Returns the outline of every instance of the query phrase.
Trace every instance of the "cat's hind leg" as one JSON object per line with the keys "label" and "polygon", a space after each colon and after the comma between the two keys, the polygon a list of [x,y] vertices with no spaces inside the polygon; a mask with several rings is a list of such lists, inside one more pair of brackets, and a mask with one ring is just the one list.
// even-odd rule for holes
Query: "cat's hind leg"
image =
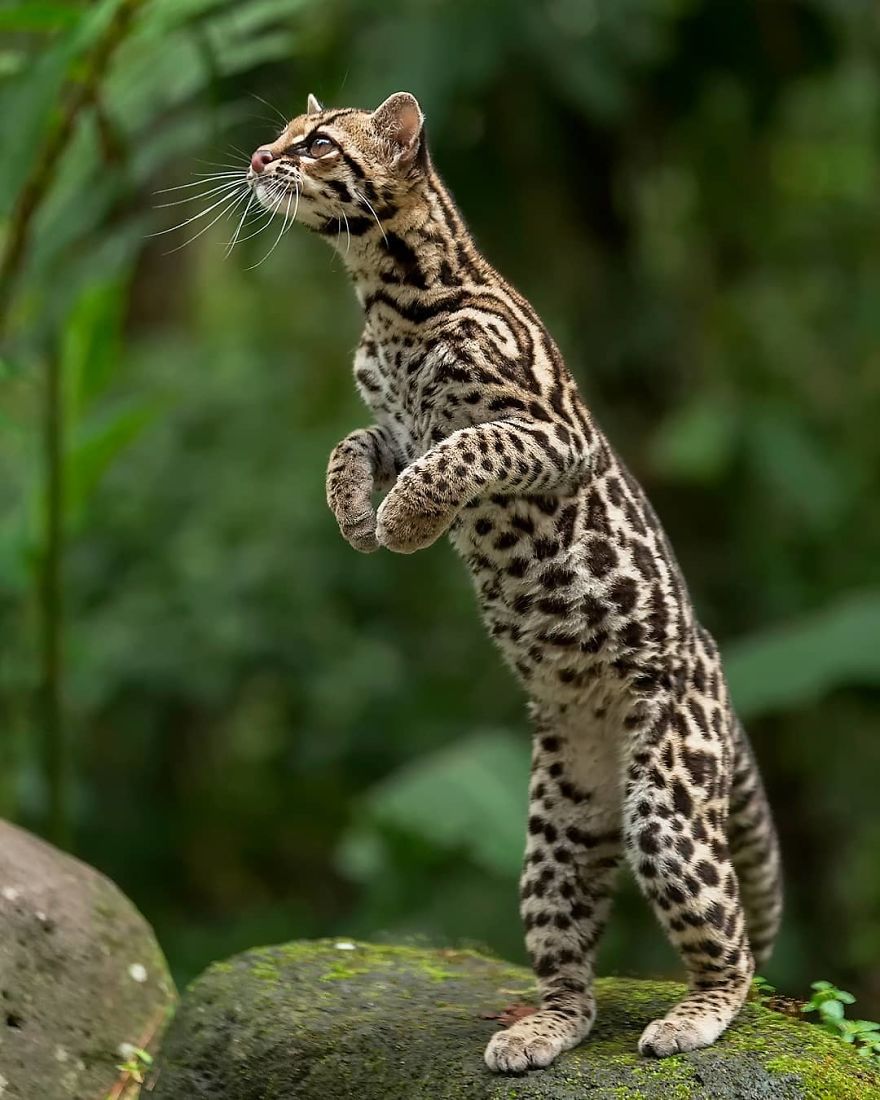
{"label": "cat's hind leg", "polygon": [[645,1028],[638,1046],[641,1053],[662,1057],[707,1046],[715,1041],[735,1018],[747,995],[754,970],[737,879],[728,849],[726,826],[729,786],[729,753],[696,706],[670,703],[651,726],[633,732],[624,806],[624,828],[627,852],[641,887],[685,965],[689,990],[687,997]]}
{"label": "cat's hind leg", "polygon": [[593,990],[595,950],[609,912],[616,869],[621,857],[619,788],[619,766],[607,751],[585,768],[583,734],[543,714],[535,740],[531,780],[527,846],[521,884],[521,913],[526,933],[526,942],[540,989],[540,1010],[493,1036],[486,1049],[485,1060],[490,1069],[501,1072],[520,1072],[549,1065],[559,1053],[575,1046],[590,1032],[596,1012]]}

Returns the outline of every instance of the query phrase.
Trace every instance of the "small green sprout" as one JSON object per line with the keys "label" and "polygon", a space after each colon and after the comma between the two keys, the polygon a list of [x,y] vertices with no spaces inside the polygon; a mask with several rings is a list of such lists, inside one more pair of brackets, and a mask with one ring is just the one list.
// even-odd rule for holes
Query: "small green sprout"
{"label": "small green sprout", "polygon": [[146,1050],[132,1047],[127,1060],[116,1067],[119,1071],[127,1074],[138,1084],[143,1084],[145,1074],[153,1064],[153,1058]]}
{"label": "small green sprout", "polygon": [[762,976],[756,975],[753,980],[752,985],[755,997],[759,1002],[768,999],[777,993],[776,987],[771,984]]}
{"label": "small green sprout", "polygon": [[813,994],[810,999],[800,1010],[804,1013],[817,1013],[822,1026],[843,1041],[854,1046],[862,1057],[880,1061],[880,1023],[864,1020],[851,1020],[846,1018],[845,1006],[855,1003],[855,997],[850,993],[837,987],[828,981],[818,981],[811,984]]}

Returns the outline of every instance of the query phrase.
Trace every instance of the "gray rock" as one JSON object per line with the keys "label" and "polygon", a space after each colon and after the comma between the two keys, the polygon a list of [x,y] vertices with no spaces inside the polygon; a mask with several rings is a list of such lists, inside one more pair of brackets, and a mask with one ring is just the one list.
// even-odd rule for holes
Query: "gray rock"
{"label": "gray rock", "polygon": [[608,978],[598,982],[599,1021],[592,1036],[579,1048],[560,1057],[552,1067],[521,1077],[493,1077],[482,1062],[483,1047],[498,1024],[483,1017],[534,995],[529,972],[471,951],[441,951],[320,941],[254,950],[211,967],[187,992],[160,1050],[150,1100],[587,1100],[877,1100],[880,1096],[880,1075],[845,1044],[811,1024],[750,1003],[729,1033],[708,1050],[659,1061],[639,1057],[635,1048],[641,1029],[680,996],[682,988],[671,983]]}
{"label": "gray rock", "polygon": [[149,925],[122,893],[109,880],[91,868],[16,827],[0,821],[0,1097],[4,1100],[103,1100],[119,1080],[122,1044],[144,1047],[160,1029],[176,994],[161,952]]}

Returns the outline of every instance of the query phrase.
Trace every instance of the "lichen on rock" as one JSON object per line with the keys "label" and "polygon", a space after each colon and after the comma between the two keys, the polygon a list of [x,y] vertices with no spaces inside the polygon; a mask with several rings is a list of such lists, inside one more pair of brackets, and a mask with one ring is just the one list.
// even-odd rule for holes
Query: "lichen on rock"
{"label": "lichen on rock", "polygon": [[103,1100],[120,1077],[119,1064],[126,1046],[144,1046],[158,1033],[176,994],[165,961],[150,927],[128,899],[102,874],[26,832],[0,821],[0,1096],[4,1100]]}
{"label": "lichen on rock", "polygon": [[641,1029],[682,995],[674,983],[608,978],[598,981],[599,1018],[591,1038],[547,1069],[519,1077],[493,1076],[482,1063],[482,1050],[497,1024],[486,1017],[535,994],[528,971],[475,952],[341,943],[328,940],[257,949],[212,967],[188,990],[162,1047],[151,1096],[156,1100],[526,1100],[792,1100],[877,1100],[880,1096],[880,1074],[844,1044],[813,1025],[750,1003],[732,1029],[712,1048],[660,1061],[641,1058],[635,1048]]}

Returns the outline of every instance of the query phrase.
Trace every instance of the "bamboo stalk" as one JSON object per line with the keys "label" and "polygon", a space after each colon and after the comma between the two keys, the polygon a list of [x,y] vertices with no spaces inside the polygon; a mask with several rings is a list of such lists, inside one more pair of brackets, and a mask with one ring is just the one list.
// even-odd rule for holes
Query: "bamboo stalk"
{"label": "bamboo stalk", "polygon": [[64,427],[61,393],[61,367],[59,354],[53,352],[47,357],[43,407],[44,503],[44,531],[40,570],[39,598],[40,636],[40,676],[39,695],[43,737],[48,806],[48,834],[59,847],[69,847],[71,828],[67,793],[68,749],[64,725],[62,696],[64,615],[62,569],[64,532],[63,515],[64,487]]}

